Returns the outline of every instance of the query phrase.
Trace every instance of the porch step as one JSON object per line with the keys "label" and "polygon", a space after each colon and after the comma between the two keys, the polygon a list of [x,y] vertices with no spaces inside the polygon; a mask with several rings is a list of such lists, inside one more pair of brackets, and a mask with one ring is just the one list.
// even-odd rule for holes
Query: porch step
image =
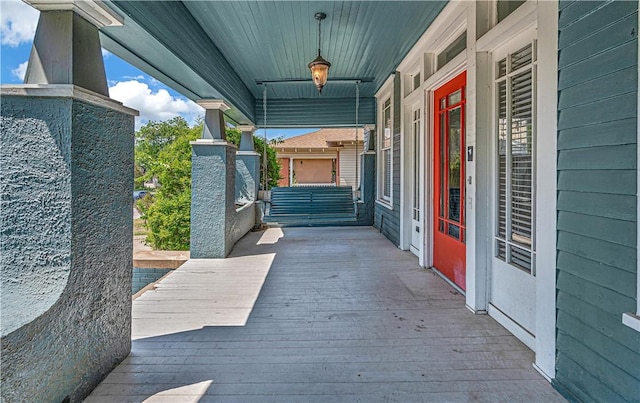
{"label": "porch step", "polygon": [[271,204],[268,214],[264,217],[264,221],[271,224],[286,226],[315,226],[338,225],[350,225],[349,223],[356,222],[354,207],[352,188],[347,186],[339,186],[335,187],[292,187],[274,188],[271,192]]}

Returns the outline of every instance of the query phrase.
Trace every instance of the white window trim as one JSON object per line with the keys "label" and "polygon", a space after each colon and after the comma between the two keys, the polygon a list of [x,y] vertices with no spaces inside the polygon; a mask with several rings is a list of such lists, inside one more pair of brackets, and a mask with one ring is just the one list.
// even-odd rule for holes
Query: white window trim
{"label": "white window trim", "polygon": [[[377,126],[379,129],[376,134],[377,138],[376,144],[377,180],[376,204],[380,205],[388,209],[393,210],[393,198],[394,194],[393,189],[393,156],[394,129],[393,125],[394,117],[394,101],[393,97],[394,91],[394,75],[392,75],[381,88],[376,95],[378,102],[378,122]],[[390,160],[391,159],[390,193],[388,198],[383,195],[383,177],[384,171],[383,167],[382,146],[382,141],[384,134],[384,124],[383,119],[384,103],[388,98],[390,101],[391,130]]]}
{"label": "white window trim", "polygon": [[[639,78],[638,88],[638,105],[637,118],[638,116],[637,137],[637,193],[636,195],[637,201],[637,262],[640,263],[640,186],[640,80]],[[640,273],[637,269],[636,278],[637,285],[636,292],[636,312],[623,313],[622,318],[622,323],[627,326],[639,332],[640,332]],[[640,78],[640,56],[639,54],[638,67],[639,76]],[[640,13],[639,15],[639,27],[640,25]],[[639,43],[639,52],[640,50],[640,40]]]}

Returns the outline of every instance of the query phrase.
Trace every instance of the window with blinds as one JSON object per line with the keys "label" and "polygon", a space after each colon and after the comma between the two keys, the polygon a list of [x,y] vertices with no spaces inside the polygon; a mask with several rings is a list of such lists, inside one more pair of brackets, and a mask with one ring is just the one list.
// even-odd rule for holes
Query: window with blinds
{"label": "window with blinds", "polygon": [[382,163],[381,165],[382,169],[381,178],[381,198],[390,201],[391,197],[391,190],[392,186],[391,182],[392,178],[392,158],[391,154],[392,136],[391,107],[391,100],[389,97],[383,104],[383,109],[382,113],[383,119],[383,129],[381,134],[380,151]]}
{"label": "window with blinds", "polygon": [[496,110],[497,165],[496,190],[497,207],[496,234],[496,257],[527,272],[533,273],[535,252],[534,233],[534,221],[535,207],[534,202],[535,164],[535,133],[534,114],[535,90],[534,79],[536,62],[533,44],[530,44],[498,61],[495,66]]}
{"label": "window with blinds", "polygon": [[420,181],[420,157],[421,147],[420,140],[421,110],[417,109],[412,112],[412,124],[413,146],[413,164],[412,168],[413,174],[413,213],[412,218],[416,221],[420,221],[420,190],[421,186]]}

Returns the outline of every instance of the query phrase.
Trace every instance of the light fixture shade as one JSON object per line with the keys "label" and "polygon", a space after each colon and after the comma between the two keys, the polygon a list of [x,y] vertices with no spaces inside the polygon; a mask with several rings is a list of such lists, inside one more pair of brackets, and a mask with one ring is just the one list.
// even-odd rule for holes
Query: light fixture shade
{"label": "light fixture shade", "polygon": [[328,73],[331,63],[327,61],[319,54],[317,58],[312,61],[308,66],[310,68],[313,80],[316,87],[321,94],[323,88],[327,81]]}

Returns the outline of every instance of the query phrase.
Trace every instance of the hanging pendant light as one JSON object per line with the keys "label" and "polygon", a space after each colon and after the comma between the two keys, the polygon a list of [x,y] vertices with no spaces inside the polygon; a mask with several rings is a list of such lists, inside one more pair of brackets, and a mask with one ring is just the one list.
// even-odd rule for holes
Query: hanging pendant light
{"label": "hanging pendant light", "polygon": [[307,66],[311,69],[312,78],[317,89],[321,93],[323,88],[327,81],[328,73],[331,63],[324,59],[321,55],[321,21],[326,18],[326,14],[321,12],[317,12],[314,16],[317,21],[318,19],[318,56]]}

